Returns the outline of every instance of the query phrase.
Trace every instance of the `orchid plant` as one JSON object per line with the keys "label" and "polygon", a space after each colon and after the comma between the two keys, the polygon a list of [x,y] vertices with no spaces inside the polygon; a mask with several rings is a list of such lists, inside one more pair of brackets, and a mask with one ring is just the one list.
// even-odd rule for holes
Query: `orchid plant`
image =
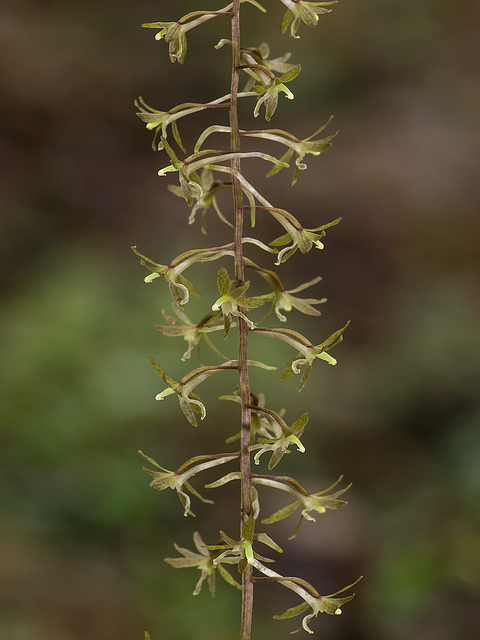
{"label": "orchid plant", "polygon": [[[172,22],[149,22],[142,26],[156,30],[155,40],[166,41],[171,62],[184,64],[187,52],[187,34],[209,20],[223,19],[230,22],[230,37],[222,37],[215,48],[231,51],[230,93],[205,103],[189,102],[161,110],[149,106],[141,97],[135,101],[139,117],[154,134],[152,146],[168,158],[157,173],[162,177],[170,173],[178,175],[178,185],[169,185],[170,192],[183,199],[190,210],[187,223],[194,224],[198,212],[202,217],[201,233],[206,234],[207,212],[212,209],[231,237],[225,245],[187,250],[166,264],[158,263],[131,247],[149,272],[144,281],[166,280],[172,296],[174,317],[164,312],[166,324],[154,326],[165,337],[183,337],[189,346],[180,359],[185,362],[197,350],[200,365],[174,380],[155,359],[149,358],[166,387],[155,396],[158,401],[175,395],[186,420],[194,428],[208,413],[196,390],[206,379],[229,370],[237,371],[238,385],[220,398],[240,406],[239,430],[225,440],[233,451],[195,456],[182,464],[176,472],[168,470],[140,451],[151,466],[145,469],[152,479],[150,486],[159,491],[169,488],[177,491],[185,516],[192,515],[191,496],[210,504],[190,482],[205,470],[235,463],[236,469],[205,486],[210,490],[234,481],[240,484],[239,524],[238,533],[220,531],[218,540],[205,543],[197,531],[193,535],[196,552],[174,545],[179,556],[165,559],[173,568],[197,568],[201,573],[193,594],[198,595],[205,580],[214,594],[216,570],[229,585],[242,591],[241,640],[251,640],[254,584],[260,581],[276,582],[294,592],[301,601],[275,618],[283,619],[303,615],[301,628],[311,634],[310,621],[319,613],[338,615],[355,594],[341,595],[358,581],[324,597],[303,578],[280,575],[266,565],[274,560],[261,555],[262,546],[279,553],[283,550],[262,528],[301,510],[300,520],[291,538],[295,537],[303,520],[314,522],[317,515],[346,506],[343,496],[350,485],[335,490],[341,478],[325,490],[310,492],[293,477],[252,472],[252,459],[255,467],[266,463],[270,472],[292,451],[306,453],[301,439],[310,419],[306,411],[291,423],[284,419],[283,412],[266,407],[264,394],[250,389],[249,367],[274,368],[248,358],[249,336],[253,334],[282,341],[296,352],[279,376],[284,380],[301,373],[300,392],[306,384],[315,360],[334,366],[337,362],[330,352],[341,340],[348,323],[327,337],[314,342],[297,331],[280,326],[260,326],[255,310],[266,305],[267,315],[263,312],[262,324],[273,310],[281,324],[292,309],[311,316],[321,315],[317,307],[325,298],[304,298],[294,295],[320,282],[318,277],[287,291],[275,268],[296,255],[323,248],[326,232],[341,220],[325,221],[313,228],[305,228],[294,214],[268,201],[242,173],[242,162],[255,158],[269,163],[268,177],[288,168],[294,157],[292,187],[307,167],[304,160],[307,155],[318,156],[330,148],[336,132],[319,138],[331,118],[306,139],[276,128],[239,128],[238,102],[252,100],[254,119],[262,115],[269,123],[283,98],[294,99],[290,85],[301,72],[301,64],[290,64],[290,53],[271,59],[268,44],[246,47],[240,41],[240,10],[267,12],[257,0],[235,0],[219,10],[193,11]],[[213,294],[202,318],[192,321],[185,310],[191,296],[201,295],[184,273],[192,267],[221,260],[217,277],[218,294]],[[280,0],[286,7],[280,30],[295,39],[302,24],[315,28],[321,15],[329,13],[334,2],[307,2],[303,0]],[[203,111],[217,112],[228,108],[229,124],[209,124],[189,152],[180,135],[181,120]],[[244,234],[247,213],[253,230],[257,215],[271,216],[282,228],[282,234],[268,242]],[[289,495],[290,502],[266,518],[260,519],[260,494],[265,486]],[[260,151],[241,151],[241,141],[248,137],[284,147],[281,157]],[[227,340],[234,328],[238,338],[238,356],[234,359],[224,356],[213,340],[220,331]],[[244,253],[251,243],[265,252],[269,267],[260,266]],[[216,197],[221,190],[232,193],[231,214],[222,211]],[[207,364],[200,360],[199,346],[202,341],[210,348],[217,363]],[[263,294],[251,295],[247,271],[268,289]],[[225,137],[229,144],[220,149],[204,147],[212,135]],[[236,566],[242,581],[237,581],[226,565]],[[246,85],[240,90],[240,78],[245,75]]]}

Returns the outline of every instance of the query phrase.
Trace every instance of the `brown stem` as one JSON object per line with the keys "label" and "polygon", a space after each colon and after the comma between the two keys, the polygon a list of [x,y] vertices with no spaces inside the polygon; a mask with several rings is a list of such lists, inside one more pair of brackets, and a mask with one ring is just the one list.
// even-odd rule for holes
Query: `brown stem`
{"label": "brown stem", "polygon": [[[239,375],[241,406],[241,452],[240,459],[241,481],[241,514],[240,533],[243,540],[245,523],[252,517],[250,444],[250,425],[251,421],[249,380],[248,375],[248,328],[246,322],[240,317],[238,322],[239,338]],[[232,11],[232,64],[231,87],[230,119],[231,135],[231,151],[235,153],[240,152],[240,138],[238,116],[238,92],[241,57],[240,52],[240,0],[234,0]],[[233,174],[232,186],[235,221],[235,278],[240,286],[244,281],[244,265],[242,241],[243,231],[243,209],[241,185],[237,177],[241,169],[239,158],[234,158],[231,163]],[[241,640],[250,640],[251,636],[253,605],[253,590],[252,567],[248,563],[242,575],[242,601]]]}

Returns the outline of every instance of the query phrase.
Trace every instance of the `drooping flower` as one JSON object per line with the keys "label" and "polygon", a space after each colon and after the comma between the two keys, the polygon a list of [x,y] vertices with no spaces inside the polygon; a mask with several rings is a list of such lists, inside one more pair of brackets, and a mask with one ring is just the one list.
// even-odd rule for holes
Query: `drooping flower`
{"label": "drooping flower", "polygon": [[213,504],[212,501],[204,498],[193,488],[189,481],[193,476],[202,471],[231,461],[238,457],[239,453],[227,454],[221,454],[197,456],[188,460],[175,472],[169,470],[163,467],[140,450],[138,453],[161,471],[155,471],[144,467],[144,469],[153,479],[149,485],[154,489],[160,491],[169,488],[177,492],[181,503],[184,508],[184,516],[190,515],[194,516],[190,509],[191,501],[187,491],[198,498],[205,503]]}
{"label": "drooping flower", "polygon": [[[155,279],[160,277],[168,282],[171,294],[177,304],[184,305],[188,302],[190,294],[198,296],[200,295],[194,286],[183,274],[187,268],[198,262],[202,263],[216,260],[232,253],[233,243],[228,245],[204,249],[195,249],[184,252],[175,258],[167,265],[163,265],[155,262],[139,252],[135,246],[131,247],[135,254],[141,258],[141,264],[151,272],[144,280],[146,283],[150,283]],[[183,299],[179,293],[179,289],[183,294]]]}
{"label": "drooping flower", "polygon": [[[216,199],[216,195],[220,190],[231,189],[232,182],[221,181],[214,178],[211,169],[205,167],[200,175],[202,194],[198,199],[193,206],[188,221],[190,225],[194,223],[197,212],[202,211],[202,221],[201,232],[206,235],[206,214],[212,205],[220,220],[233,229],[233,225],[223,215],[219,207]],[[169,185],[169,190],[177,196],[183,197],[183,193],[181,187]]]}
{"label": "drooping flower", "polygon": [[281,24],[281,33],[284,34],[290,25],[290,34],[292,37],[299,38],[296,34],[301,22],[303,22],[310,27],[316,27],[320,15],[333,11],[324,7],[336,4],[336,0],[328,2],[307,2],[303,0],[281,0],[287,9]]}
{"label": "drooping flower", "polygon": [[[364,577],[360,576],[356,581],[334,593],[327,596],[321,596],[317,590],[309,583],[305,580],[295,577],[285,577],[262,564],[258,559],[254,558],[253,567],[263,575],[262,577],[255,577],[256,582],[267,581],[275,581],[296,593],[304,602],[287,610],[283,614],[274,616],[275,619],[287,619],[301,614],[311,608],[312,613],[305,616],[303,619],[301,628],[310,634],[314,634],[308,625],[309,621],[320,613],[326,613],[332,615],[339,615],[342,613],[341,608],[344,604],[352,600],[355,595],[354,593],[349,596],[338,598],[336,596],[346,591],[354,586]],[[296,629],[293,633],[301,629]]]}
{"label": "drooping flower", "polygon": [[[154,36],[157,41],[164,38],[169,47],[169,54],[171,62],[178,61],[181,65],[184,62],[187,50],[187,44],[186,33],[190,30],[211,19],[221,15],[227,15],[233,5],[231,3],[219,11],[194,11],[183,16],[176,22],[155,22],[142,24],[142,27],[149,28],[160,29]],[[250,0],[241,0],[244,1],[252,1]]]}
{"label": "drooping flower", "polygon": [[321,596],[307,581],[297,578],[280,578],[278,581],[297,593],[305,602],[289,609],[282,614],[273,616],[276,619],[288,619],[303,614],[310,608],[312,612],[303,618],[301,627],[295,631],[299,631],[302,627],[308,634],[314,634],[308,625],[311,619],[315,617],[320,613],[326,613],[330,615],[341,615],[342,612],[341,607],[353,599],[356,593],[340,598],[335,597],[350,589],[362,579],[362,575],[353,583],[327,596]]}
{"label": "drooping flower", "polygon": [[331,365],[336,365],[337,361],[327,352],[343,340],[343,333],[349,323],[348,321],[345,326],[335,332],[324,341],[318,345],[313,345],[305,336],[291,329],[255,327],[255,331],[260,332],[264,335],[282,340],[299,351],[298,355],[288,362],[281,375],[281,379],[286,379],[295,374],[300,373],[301,367],[305,365],[305,371],[302,378],[299,390],[300,392],[305,385],[311,372],[313,363],[317,358],[325,361]]}
{"label": "drooping flower", "polygon": [[269,243],[271,247],[280,247],[285,245],[289,245],[280,250],[277,257],[276,265],[280,265],[288,259],[299,249],[303,254],[308,253],[314,247],[318,249],[323,249],[324,245],[321,241],[326,235],[325,229],[334,226],[340,222],[342,218],[338,218],[333,221],[315,228],[307,229],[300,224],[296,218],[283,209],[273,208],[269,208],[270,213],[283,225],[288,232]]}
{"label": "drooping flower", "polygon": [[[286,153],[282,156],[281,160],[288,163],[294,152],[296,153],[295,169],[291,185],[296,185],[299,170],[305,170],[307,166],[303,161],[305,155],[309,154],[317,156],[329,149],[332,145],[332,141],[338,133],[338,131],[324,138],[315,140],[314,138],[322,131],[326,128],[333,118],[333,115],[325,124],[308,137],[304,139],[300,139],[285,131],[276,129],[245,132],[245,136],[261,138],[277,142],[282,144],[288,147]],[[281,170],[282,166],[275,166],[266,176],[271,177]]]}
{"label": "drooping flower", "polygon": [[297,77],[301,71],[301,65],[296,65],[294,68],[279,77],[274,75],[270,82],[265,84],[255,84],[251,89],[260,95],[254,109],[254,118],[259,115],[261,105],[265,104],[265,120],[270,121],[278,105],[279,93],[283,92],[289,100],[294,99],[294,95],[287,86],[286,83],[291,81]]}
{"label": "drooping flower", "polygon": [[192,426],[196,427],[197,423],[194,412],[199,413],[203,421],[206,415],[206,408],[194,390],[198,385],[206,379],[219,372],[231,369],[238,369],[238,361],[228,361],[221,365],[211,366],[203,366],[193,370],[187,374],[178,382],[172,379],[156,361],[152,356],[150,359],[151,363],[160,374],[168,388],[156,395],[155,399],[159,401],[170,395],[175,394],[178,396],[181,409],[185,416]]}

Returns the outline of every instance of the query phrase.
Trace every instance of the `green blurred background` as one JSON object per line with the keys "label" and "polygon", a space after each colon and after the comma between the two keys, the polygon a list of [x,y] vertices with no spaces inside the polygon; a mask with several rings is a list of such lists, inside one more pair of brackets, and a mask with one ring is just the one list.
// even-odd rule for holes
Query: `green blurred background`
{"label": "green blurred background", "polygon": [[[220,8],[195,2],[15,0],[0,6],[1,176],[1,414],[0,637],[15,640],[140,640],[146,628],[154,640],[229,640],[238,637],[239,594],[223,582],[213,601],[207,590],[192,598],[197,571],[174,571],[162,559],[175,554],[172,541],[191,548],[194,528],[211,542],[220,527],[235,537],[238,528],[233,484],[218,492],[215,507],[195,503],[197,519],[184,519],[175,494],[150,491],[137,448],[173,470],[191,455],[225,450],[222,440],[236,432],[237,407],[214,404],[215,394],[232,392],[234,376],[205,383],[200,394],[208,403],[209,417],[196,431],[187,424],[172,397],[159,406],[152,398],[165,387],[146,357],[153,354],[177,380],[189,367],[180,361],[184,342],[164,339],[151,328],[171,304],[163,281],[147,285],[130,244],[162,263],[188,247],[228,241],[228,229],[210,219],[207,239],[187,223],[187,208],[155,174],[167,159],[149,148],[151,136],[134,116],[133,99],[140,94],[151,105],[164,110],[184,100],[206,101],[228,92],[228,51],[211,48],[229,28],[218,19],[191,33],[185,67],[169,64],[166,47],[140,26],[144,21],[171,20],[194,8]],[[290,50],[304,72],[292,85],[296,100],[282,100],[273,126],[288,128],[301,137],[309,135],[333,113],[340,134],[327,155],[313,159],[292,190],[286,172],[263,182],[263,164],[249,169],[266,195],[313,227],[342,215],[343,223],[329,232],[325,251],[295,257],[280,272],[289,288],[319,274],[324,278],[311,294],[330,299],[318,321],[291,312],[290,325],[320,341],[350,318],[346,341],[334,351],[340,365],[334,368],[319,363],[300,397],[297,379],[279,383],[277,373],[253,373],[254,391],[264,391],[271,408],[286,407],[289,420],[309,409],[312,418],[304,439],[308,454],[288,456],[280,472],[296,474],[314,491],[326,487],[341,473],[354,482],[348,508],[303,525],[296,542],[286,542],[296,523],[286,520],[270,532],[290,552],[277,562],[279,572],[307,577],[326,595],[365,574],[342,618],[323,616],[311,625],[329,640],[476,640],[480,635],[480,380],[479,291],[480,4],[475,0],[455,4],[444,0],[342,0],[314,31],[302,26],[300,40],[279,37],[282,3],[266,1],[269,17],[245,6],[243,29],[248,46],[268,40],[274,58]],[[277,585],[258,585],[254,638],[288,638],[296,622],[270,619],[298,600]],[[193,317],[206,311],[214,294],[215,267],[191,272],[205,297],[188,308]],[[253,355],[281,367],[292,355],[289,348],[257,340]],[[181,124],[184,141],[192,144],[208,120],[199,116]],[[267,242],[282,232],[261,215],[257,228]],[[266,489],[262,495],[267,516],[281,503]]]}

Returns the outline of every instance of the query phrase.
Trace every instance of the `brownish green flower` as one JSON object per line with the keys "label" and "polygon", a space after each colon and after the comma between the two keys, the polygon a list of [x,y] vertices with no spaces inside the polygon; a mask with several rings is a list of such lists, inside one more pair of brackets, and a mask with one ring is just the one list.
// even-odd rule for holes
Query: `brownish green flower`
{"label": "brownish green flower", "polygon": [[193,533],[194,543],[198,553],[193,552],[174,544],[175,548],[183,557],[177,558],[166,558],[165,561],[175,568],[191,568],[196,567],[201,571],[201,575],[196,585],[193,595],[199,595],[203,582],[207,579],[210,591],[213,597],[215,592],[215,570],[218,569],[219,573],[228,583],[241,590],[241,586],[222,565],[221,562],[215,560],[218,554],[210,552],[198,532]]}
{"label": "brownish green flower", "polygon": [[285,33],[290,24],[290,36],[298,38],[296,34],[301,22],[303,22],[310,27],[316,27],[319,17],[317,16],[333,11],[325,7],[336,4],[336,0],[328,2],[308,2],[301,0],[281,0],[287,9],[282,21],[281,28],[281,34]]}
{"label": "brownish green flower", "polygon": [[162,309],[162,313],[169,324],[168,326],[156,325],[153,327],[163,335],[170,337],[183,337],[188,344],[188,348],[182,357],[183,362],[190,357],[192,350],[196,347],[198,348],[203,337],[207,343],[214,351],[218,353],[217,349],[209,339],[206,334],[210,332],[221,330],[224,324],[212,324],[219,315],[213,312],[208,314],[196,324],[190,321],[186,314],[173,302],[173,308],[179,319],[178,320],[167,314]]}
{"label": "brownish green flower", "polygon": [[225,268],[221,267],[218,272],[217,281],[217,285],[220,296],[212,306],[212,311],[220,311],[224,318],[225,326],[225,336],[228,335],[233,317],[240,317],[246,322],[250,329],[256,328],[253,323],[239,308],[251,309],[260,307],[265,304],[265,300],[258,298],[248,298],[244,295],[251,283],[247,282],[241,286],[235,286],[235,283],[231,281]]}
{"label": "brownish green flower", "polygon": [[293,514],[298,508],[302,508],[299,524],[290,539],[294,538],[297,534],[299,528],[304,519],[315,522],[315,518],[310,513],[315,512],[322,514],[328,509],[339,509],[347,505],[346,500],[338,500],[339,496],[346,492],[351,487],[351,483],[346,487],[328,495],[325,495],[332,489],[342,480],[343,476],[325,490],[317,493],[311,494],[297,481],[293,478],[281,476],[270,476],[254,475],[254,483],[272,487],[292,494],[295,498],[294,502],[280,509],[270,516],[261,522],[265,524],[270,524],[281,520]]}
{"label": "brownish green flower", "polygon": [[305,413],[289,427],[283,418],[277,412],[263,408],[255,408],[254,411],[265,415],[269,422],[269,426],[273,432],[270,437],[258,437],[259,444],[251,446],[250,451],[258,450],[254,457],[254,461],[257,466],[260,462],[260,457],[267,452],[271,452],[271,456],[268,465],[268,469],[271,470],[277,465],[285,454],[289,452],[289,448],[292,444],[296,445],[299,452],[304,453],[305,448],[299,439],[302,435],[309,418],[308,413]]}
{"label": "brownish green flower", "polygon": [[168,470],[161,466],[154,460],[141,451],[137,452],[161,471],[155,471],[144,467],[144,469],[153,479],[149,485],[154,489],[160,491],[169,488],[177,492],[181,503],[184,508],[184,516],[190,515],[194,516],[190,509],[191,503],[190,497],[186,491],[195,496],[205,503],[213,504],[212,501],[204,498],[192,487],[189,481],[193,476],[202,471],[231,461],[238,457],[239,453],[229,454],[220,454],[197,456],[188,460],[175,472]]}

